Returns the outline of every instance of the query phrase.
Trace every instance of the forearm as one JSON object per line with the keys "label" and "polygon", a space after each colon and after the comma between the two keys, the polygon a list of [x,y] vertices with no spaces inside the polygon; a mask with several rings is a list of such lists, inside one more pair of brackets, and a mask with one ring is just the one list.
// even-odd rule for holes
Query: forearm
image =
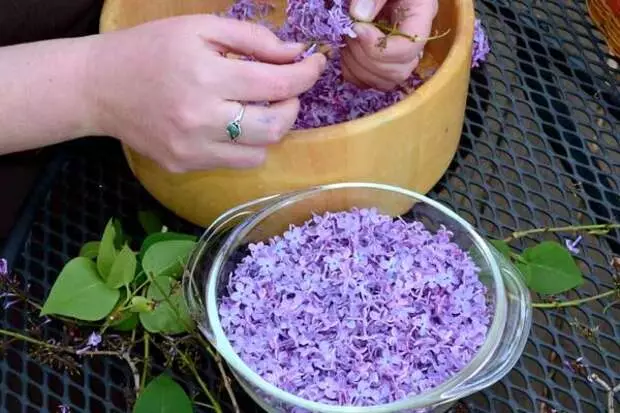
{"label": "forearm", "polygon": [[84,38],[55,40],[0,48],[0,154],[26,150],[96,133],[91,122],[91,107],[87,93],[87,77],[86,72],[93,36]]}

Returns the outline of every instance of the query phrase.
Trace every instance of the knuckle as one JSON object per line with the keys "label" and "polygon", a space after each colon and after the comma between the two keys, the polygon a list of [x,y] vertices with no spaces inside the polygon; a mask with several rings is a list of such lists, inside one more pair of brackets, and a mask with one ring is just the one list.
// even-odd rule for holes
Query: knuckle
{"label": "knuckle", "polygon": [[170,155],[170,162],[177,164],[183,164],[187,162],[191,157],[191,151],[188,150],[187,145],[182,139],[173,139],[168,142],[168,151]]}
{"label": "knuckle", "polygon": [[171,121],[177,131],[184,133],[188,133],[193,131],[200,127],[202,120],[200,116],[198,116],[194,110],[182,107],[178,109],[173,111],[172,110]]}
{"label": "knuckle", "polygon": [[262,165],[265,161],[266,155],[266,151],[261,148],[254,148],[253,152],[243,153],[239,153],[229,157],[226,160],[226,166],[237,169],[248,168],[256,167]]}
{"label": "knuckle", "polygon": [[264,40],[272,40],[276,38],[272,31],[265,26],[258,24],[252,23],[251,22],[250,27],[251,34],[257,38],[260,38]]}
{"label": "knuckle", "polygon": [[286,78],[277,78],[272,81],[272,89],[275,95],[279,97],[284,98],[288,97],[291,93],[293,86],[290,80]]}
{"label": "knuckle", "polygon": [[165,159],[162,163],[161,161],[162,166],[169,172],[174,173],[182,173],[186,172],[186,170],[183,166],[183,165],[179,163],[169,159]]}
{"label": "knuckle", "polygon": [[411,72],[407,70],[401,70],[394,72],[391,77],[392,80],[397,84],[401,84],[405,82],[410,76]]}
{"label": "knuckle", "polygon": [[282,125],[274,124],[269,127],[267,131],[266,140],[267,143],[276,143],[280,142],[285,133],[285,129]]}

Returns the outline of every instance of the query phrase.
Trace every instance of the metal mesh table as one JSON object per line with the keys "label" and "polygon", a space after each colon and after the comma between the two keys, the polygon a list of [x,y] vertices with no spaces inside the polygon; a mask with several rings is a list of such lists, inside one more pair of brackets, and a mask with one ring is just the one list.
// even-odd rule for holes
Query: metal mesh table
{"label": "metal mesh table", "polygon": [[[473,72],[461,147],[447,174],[429,195],[448,204],[486,235],[505,236],[515,229],[620,220],[620,95],[618,61],[610,57],[601,34],[592,25],[582,1],[564,0],[498,0],[477,2],[477,10],[491,37],[492,54],[483,69]],[[115,145],[104,144],[91,152],[81,150],[60,156],[50,165],[3,252],[30,286],[31,293],[42,300],[65,261],[76,254],[83,242],[97,238],[109,217],[120,217],[131,232],[137,232],[136,214],[138,210],[159,208],[132,177]],[[574,310],[535,311],[535,322],[524,355],[513,371],[501,382],[459,404],[457,411],[486,412],[606,412],[604,389],[567,368],[564,363],[583,356],[585,363],[608,383],[620,383],[620,310],[613,308],[603,316],[603,303],[596,302]],[[0,362],[0,413],[55,412],[60,404],[70,405],[73,412],[127,412],[126,390],[130,376],[123,363],[110,359],[87,361],[80,375],[70,376],[48,368],[26,354],[22,344],[10,344]],[[620,238],[616,232],[587,241],[578,259],[588,281],[578,294],[593,294],[613,287],[614,275],[609,264],[612,257],[620,255]],[[22,329],[28,327],[19,308],[3,312],[0,318],[3,327]],[[188,231],[192,228],[170,216],[166,222]],[[63,337],[52,325],[46,332],[51,337]],[[209,374],[212,386],[219,379],[215,370]],[[245,400],[244,412],[255,411],[255,407]]]}

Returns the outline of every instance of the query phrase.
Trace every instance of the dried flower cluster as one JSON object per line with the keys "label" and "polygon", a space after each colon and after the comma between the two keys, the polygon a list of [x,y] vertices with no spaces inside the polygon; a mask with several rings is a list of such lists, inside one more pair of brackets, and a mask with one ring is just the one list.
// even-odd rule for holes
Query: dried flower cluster
{"label": "dried flower cluster", "polygon": [[278,387],[309,400],[342,405],[373,405],[400,399],[409,394],[419,394],[449,379],[469,362],[485,339],[490,318],[485,297],[486,289],[478,278],[478,269],[469,255],[451,241],[452,234],[443,228],[433,235],[419,222],[406,222],[368,209],[354,210],[350,212],[327,213],[313,218],[300,227],[293,226],[281,237],[249,246],[250,254],[239,263],[229,281],[227,295],[221,298],[219,309],[223,327],[239,356],[261,376]]}

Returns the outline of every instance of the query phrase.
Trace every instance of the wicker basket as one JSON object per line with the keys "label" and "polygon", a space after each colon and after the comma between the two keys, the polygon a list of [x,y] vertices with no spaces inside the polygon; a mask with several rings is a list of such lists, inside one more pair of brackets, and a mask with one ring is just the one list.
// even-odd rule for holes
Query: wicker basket
{"label": "wicker basket", "polygon": [[612,55],[620,58],[620,0],[587,0],[587,5],[589,13],[592,19],[601,32],[604,34]]}

